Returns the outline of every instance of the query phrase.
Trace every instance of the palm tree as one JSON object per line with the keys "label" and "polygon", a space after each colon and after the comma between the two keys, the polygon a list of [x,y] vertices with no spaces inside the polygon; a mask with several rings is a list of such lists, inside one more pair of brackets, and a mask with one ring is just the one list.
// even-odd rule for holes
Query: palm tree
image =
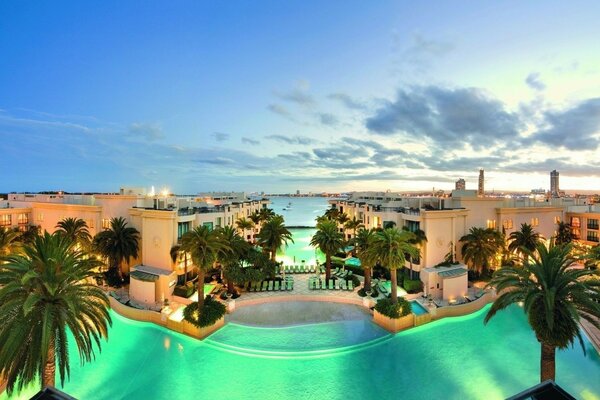
{"label": "palm tree", "polygon": [[210,230],[207,226],[198,226],[190,231],[185,233],[182,237],[182,249],[190,254],[193,262],[198,269],[198,281],[197,285],[199,310],[203,310],[204,300],[204,279],[205,273],[211,269],[218,258],[219,252],[227,250],[228,246],[223,241],[218,230]]}
{"label": "palm tree", "polygon": [[[415,245],[419,251],[417,258],[420,258],[421,254],[422,244],[428,241],[425,233],[422,229],[418,229],[413,232],[414,236],[410,243]],[[410,268],[410,278],[414,280],[413,273],[414,273],[413,268],[413,257],[408,257]],[[409,230],[409,228],[405,226],[401,229],[405,230]]]}
{"label": "palm tree", "polygon": [[18,231],[15,231],[4,227],[0,227],[0,256],[9,255],[15,253],[20,249],[21,245],[19,239],[20,235]]}
{"label": "palm tree", "polygon": [[56,227],[56,231],[70,239],[74,246],[79,246],[79,249],[88,250],[92,242],[92,238],[89,232],[87,223],[83,219],[77,218],[65,218],[57,223]]}
{"label": "palm tree", "polygon": [[19,237],[18,239],[21,243],[26,244],[30,244],[34,242],[35,238],[39,235],[41,230],[41,226],[37,225],[28,225],[26,229],[22,231],[19,231]]}
{"label": "palm tree", "polygon": [[600,267],[600,245],[595,245],[597,246],[592,247],[582,258],[587,261],[585,262],[586,266],[592,269],[599,269]]}
{"label": "palm tree", "polygon": [[346,233],[345,232],[345,225],[350,219],[347,214],[343,213],[339,213],[338,217],[337,218],[337,223],[342,226],[343,230],[343,234],[345,238]]}
{"label": "palm tree", "polygon": [[575,239],[575,235],[573,233],[571,225],[565,222],[559,222],[557,226],[557,233],[555,239],[555,244],[559,245],[571,243]]}
{"label": "palm tree", "polygon": [[74,337],[73,343],[78,347],[80,362],[90,362],[95,356],[94,346],[101,350],[101,338],[108,338],[108,327],[112,324],[109,312],[109,302],[101,289],[89,282],[94,276],[98,261],[88,256],[85,252],[73,248],[70,240],[65,235],[46,233],[42,236],[37,237],[33,244],[24,246],[22,254],[15,254],[2,258],[5,262],[0,268],[0,334],[0,369],[6,378],[8,394],[15,390],[20,391],[25,386],[39,379],[42,386],[55,386],[55,377],[57,366],[62,385],[70,373],[67,332]]}
{"label": "palm tree", "polygon": [[227,281],[227,288],[229,293],[234,294],[235,291],[234,282],[230,272],[241,260],[248,252],[251,249],[251,245],[247,242],[233,228],[228,226],[219,230],[219,232],[221,239],[228,247],[222,249],[218,257],[222,265],[225,277]]}
{"label": "palm tree", "polygon": [[320,251],[326,255],[326,271],[325,280],[328,281],[331,277],[331,256],[340,251],[344,244],[344,239],[343,234],[339,232],[337,224],[333,221],[323,221],[317,224],[317,230],[310,240],[310,245],[319,248]]}
{"label": "palm tree", "polygon": [[276,216],[275,212],[272,209],[268,208],[261,208],[259,212],[260,221],[263,222],[265,222]]}
{"label": "palm tree", "polygon": [[258,225],[261,221],[261,216],[259,212],[258,211],[254,211],[248,218],[255,224],[253,225]]}
{"label": "palm tree", "polygon": [[137,258],[139,253],[139,247],[140,233],[134,227],[128,227],[124,218],[119,217],[117,218],[112,218],[110,222],[110,228],[99,233],[94,237],[93,246],[102,256],[108,259],[109,268],[117,271],[120,278],[122,275],[120,266],[125,262],[128,264],[131,258]]}
{"label": "palm tree", "polygon": [[463,257],[468,266],[480,274],[487,272],[492,264],[493,259],[504,246],[503,239],[501,233],[491,228],[483,229],[485,228],[472,227],[467,235],[464,235],[460,240],[463,244],[461,251]]}
{"label": "palm tree", "polygon": [[283,217],[279,215],[276,215],[264,223],[258,236],[258,244],[266,250],[270,252],[272,261],[276,261],[276,253],[283,245],[287,245],[288,242],[294,242],[290,231],[285,226]]}
{"label": "palm tree", "polygon": [[576,338],[584,348],[579,328],[579,320],[584,319],[600,330],[600,281],[597,273],[586,269],[576,269],[571,267],[574,260],[570,257],[571,245],[555,245],[551,243],[549,248],[539,243],[535,252],[527,250],[529,257],[522,267],[505,267],[497,271],[490,282],[501,295],[495,300],[484,321],[486,323],[498,312],[515,303],[522,303],[529,322],[541,346],[541,357],[540,380],[555,379],[555,348],[563,349],[573,344]]}
{"label": "palm tree", "polygon": [[171,247],[170,252],[170,256],[173,263],[177,263],[182,256],[184,260],[184,285],[188,284],[187,283],[188,273],[188,252],[184,251],[181,244],[176,244]]}
{"label": "palm tree", "polygon": [[359,229],[364,228],[364,225],[361,220],[359,220],[355,217],[352,218],[352,219],[345,222],[344,227],[347,230],[351,230],[353,234],[352,238],[355,238]]}
{"label": "palm tree", "polygon": [[527,258],[530,253],[534,252],[538,245],[545,238],[533,229],[532,225],[522,222],[520,230],[512,232],[509,236],[508,250],[521,256]]}
{"label": "palm tree", "polygon": [[373,255],[369,250],[372,245],[375,238],[375,231],[370,229],[360,229],[357,234],[354,241],[356,253],[361,263],[361,266],[364,271],[364,286],[365,290],[371,290],[371,276],[373,267],[375,266],[376,260]]}
{"label": "palm tree", "polygon": [[405,254],[415,258],[419,253],[418,249],[410,241],[415,239],[412,232],[398,230],[397,228],[388,228],[376,233],[373,243],[369,250],[372,254],[372,257],[378,259],[383,266],[390,270],[391,280],[391,298],[393,303],[397,305],[397,269],[403,267],[406,261]]}
{"label": "palm tree", "polygon": [[236,224],[237,228],[242,236],[243,238],[245,235],[245,231],[253,228],[255,224],[254,223],[251,219],[241,218],[240,218],[236,220]]}
{"label": "palm tree", "polygon": [[340,211],[336,208],[332,207],[332,208],[327,209],[324,214],[324,218],[325,217],[331,220],[338,220],[338,219],[340,215]]}

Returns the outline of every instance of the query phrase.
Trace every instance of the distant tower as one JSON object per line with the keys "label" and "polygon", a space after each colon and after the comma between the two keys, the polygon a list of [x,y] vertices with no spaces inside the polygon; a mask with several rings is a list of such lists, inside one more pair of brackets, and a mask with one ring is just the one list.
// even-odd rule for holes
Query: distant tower
{"label": "distant tower", "polygon": [[478,187],[478,196],[483,197],[484,195],[484,170],[482,169],[479,170]]}
{"label": "distant tower", "polygon": [[559,172],[555,170],[554,170],[550,172],[550,188],[551,196],[557,198],[555,197],[559,197],[559,190],[560,192],[559,183]]}
{"label": "distant tower", "polygon": [[466,183],[464,179],[462,177],[455,182],[455,190],[466,190]]}

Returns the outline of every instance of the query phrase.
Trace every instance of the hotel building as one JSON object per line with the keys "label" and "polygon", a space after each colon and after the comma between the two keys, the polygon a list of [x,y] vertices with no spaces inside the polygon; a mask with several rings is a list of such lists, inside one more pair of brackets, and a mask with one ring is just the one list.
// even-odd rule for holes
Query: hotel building
{"label": "hotel building", "polygon": [[[0,202],[0,226],[24,230],[31,225],[39,226],[43,231],[54,232],[58,222],[66,218],[79,218],[85,220],[92,236],[104,229],[108,229],[112,218],[121,217],[140,232],[141,236],[139,259],[130,261],[131,277],[130,296],[138,301],[154,303],[170,296],[178,280],[182,280],[184,269],[182,264],[173,262],[170,255],[171,248],[178,243],[183,234],[201,225],[211,228],[234,226],[237,219],[246,218],[255,212],[268,206],[269,199],[250,199],[243,193],[201,193],[196,196],[148,195],[143,188],[122,188],[118,194],[9,194],[7,200]],[[245,238],[251,242],[259,232],[259,227],[243,232]],[[136,281],[137,277],[156,282],[151,286]]]}

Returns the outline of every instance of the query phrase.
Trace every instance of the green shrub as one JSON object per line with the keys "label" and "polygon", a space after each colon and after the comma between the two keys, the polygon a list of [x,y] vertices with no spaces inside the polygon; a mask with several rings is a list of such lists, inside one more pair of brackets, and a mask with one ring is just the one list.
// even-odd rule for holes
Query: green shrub
{"label": "green shrub", "polygon": [[366,297],[366,293],[364,289],[364,287],[360,288],[357,292],[357,294],[361,297]]}
{"label": "green shrub", "polygon": [[209,296],[207,296],[205,300],[203,310],[199,315],[198,310],[198,302],[194,302],[185,307],[184,312],[183,310],[184,319],[197,327],[205,327],[215,324],[226,312],[226,307],[225,305]]}
{"label": "green shrub", "polygon": [[186,285],[181,285],[175,286],[173,293],[175,295],[181,297],[187,298],[191,296],[194,292],[196,288],[195,287],[194,283],[190,282],[187,282]]}
{"label": "green shrub", "polygon": [[362,267],[347,265],[345,267],[346,270],[354,272],[353,273],[353,275],[357,275],[364,276],[364,269],[362,269]]}
{"label": "green shrub", "polygon": [[391,299],[386,298],[379,300],[375,306],[375,309],[381,314],[394,319],[400,318],[409,315],[412,311],[411,305],[409,301],[402,297],[398,297],[398,301],[397,304],[394,304]]}
{"label": "green shrub", "polygon": [[355,288],[361,285],[361,282],[357,276],[353,275],[350,278]]}
{"label": "green shrub", "polygon": [[423,289],[423,283],[419,280],[412,280],[406,277],[405,277],[403,282],[403,286],[405,290],[409,293],[418,293],[422,291]]}

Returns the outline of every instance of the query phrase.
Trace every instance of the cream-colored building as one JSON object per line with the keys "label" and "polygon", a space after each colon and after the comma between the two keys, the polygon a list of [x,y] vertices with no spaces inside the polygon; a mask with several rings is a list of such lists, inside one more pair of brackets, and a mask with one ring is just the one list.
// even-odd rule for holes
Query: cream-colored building
{"label": "cream-colored building", "polygon": [[[54,232],[57,223],[65,218],[80,218],[86,221],[92,236],[104,229],[108,229],[112,218],[121,217],[140,232],[141,237],[139,258],[130,262],[131,270],[135,272],[131,276],[132,299],[144,302],[162,301],[171,296],[174,286],[185,271],[182,262],[173,263],[170,254],[171,248],[178,243],[184,233],[203,225],[213,229],[219,227],[234,226],[238,218],[247,218],[255,212],[268,206],[269,199],[248,199],[243,193],[219,194],[214,198],[205,193],[199,196],[147,195],[142,188],[121,188],[120,194],[91,194],[85,195],[55,194],[9,194],[8,199],[0,203],[0,226],[24,230],[29,225],[39,226],[43,231]],[[242,232],[248,240],[254,240],[261,227],[257,227]],[[153,281],[154,292],[149,289]]]}
{"label": "cream-colored building", "polygon": [[573,206],[569,207],[566,216],[566,222],[570,224],[575,238],[582,243],[591,246],[595,246],[599,244],[600,240],[600,205],[586,205],[584,206]]}

